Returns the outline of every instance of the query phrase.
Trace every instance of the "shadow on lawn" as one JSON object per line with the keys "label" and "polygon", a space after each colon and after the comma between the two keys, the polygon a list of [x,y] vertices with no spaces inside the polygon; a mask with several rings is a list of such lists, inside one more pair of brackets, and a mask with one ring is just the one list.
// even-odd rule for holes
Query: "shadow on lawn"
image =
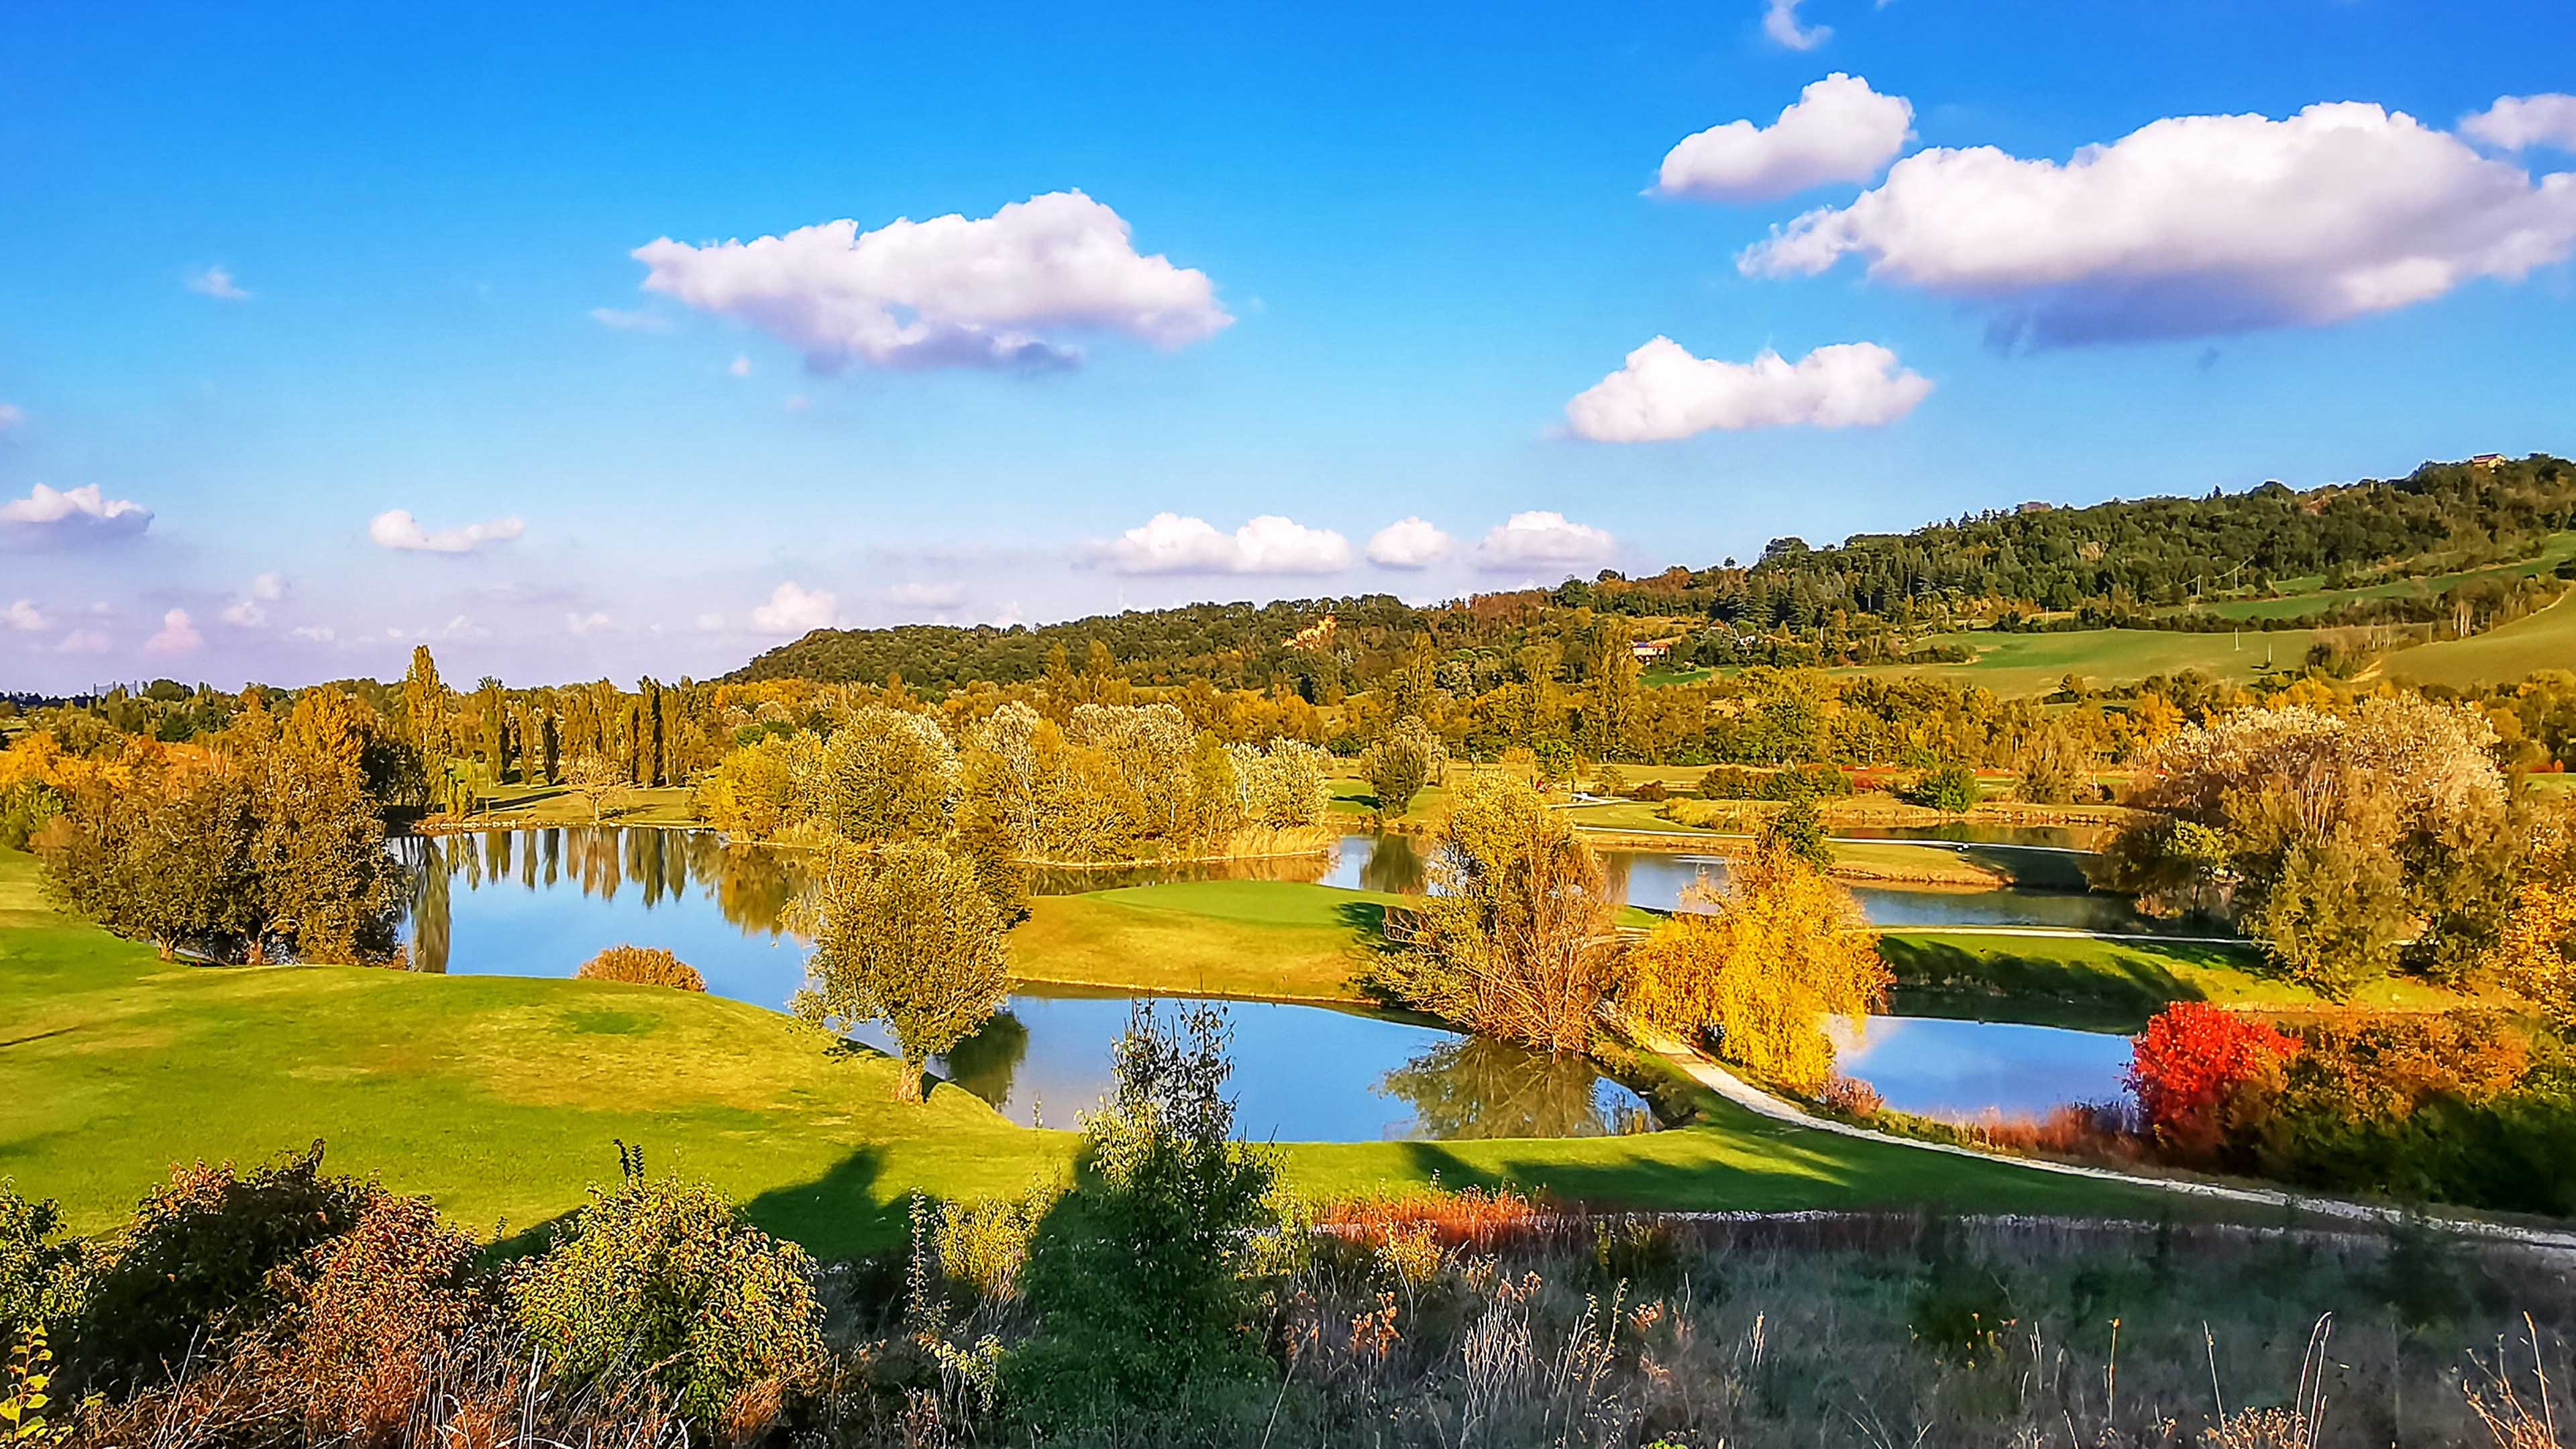
{"label": "shadow on lawn", "polygon": [[2231,972],[2262,980],[2274,979],[2249,950],[2240,947],[2179,943],[2143,948],[2111,946],[2079,963],[2051,956],[2013,954],[2009,949],[1970,949],[1955,943],[1889,934],[1880,938],[1879,951],[1895,975],[1895,1004],[1901,1014],[1953,1016],[1977,1020],[1997,1019],[2085,1029],[2136,1030],[2171,1001],[2212,999],[2204,981],[2176,972],[2176,966]]}

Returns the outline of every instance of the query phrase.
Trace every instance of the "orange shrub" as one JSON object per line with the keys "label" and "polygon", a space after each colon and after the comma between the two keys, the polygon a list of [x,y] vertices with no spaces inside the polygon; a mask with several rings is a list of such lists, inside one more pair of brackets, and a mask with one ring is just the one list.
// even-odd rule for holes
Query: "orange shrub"
{"label": "orange shrub", "polygon": [[608,948],[581,966],[576,973],[577,978],[669,987],[681,990],[703,992],[707,988],[699,971],[682,962],[669,950],[640,947],[629,944]]}
{"label": "orange shrub", "polygon": [[385,1196],[372,1200],[350,1232],[315,1249],[300,1297],[300,1331],[289,1365],[305,1387],[308,1431],[314,1440],[369,1445],[395,1443],[459,1335],[486,1310],[472,1279],[478,1244],[444,1224],[427,1199]]}
{"label": "orange shrub", "polygon": [[1351,1240],[1375,1246],[1425,1233],[1441,1247],[1469,1246],[1489,1250],[1501,1240],[1528,1232],[1552,1210],[1535,1199],[1504,1188],[1448,1192],[1435,1188],[1381,1191],[1328,1204],[1319,1215],[1319,1223],[1326,1229]]}

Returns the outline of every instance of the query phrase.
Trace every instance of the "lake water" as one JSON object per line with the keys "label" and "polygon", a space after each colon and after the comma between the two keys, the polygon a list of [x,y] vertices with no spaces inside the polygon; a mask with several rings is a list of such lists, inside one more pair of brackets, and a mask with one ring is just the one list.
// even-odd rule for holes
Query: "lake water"
{"label": "lake water", "polygon": [[1838,1050],[1836,1071],[1870,1084],[1895,1110],[1961,1122],[1990,1118],[2040,1118],[2063,1104],[2116,1102],[2125,1098],[2123,1079],[2132,1054],[2128,1037],[2016,1024],[1881,1016],[1867,1018],[1857,1033],[1839,1021],[1831,1028]]}
{"label": "lake water", "polygon": [[[624,943],[666,948],[697,969],[713,993],[782,1010],[803,979],[804,944],[781,927],[781,915],[802,881],[794,852],[725,849],[712,833],[599,827],[468,834],[402,841],[415,883],[405,937],[421,970],[564,977],[604,947]],[[1652,1127],[1648,1103],[1580,1057],[1547,1055],[1367,1012],[1265,1003],[1229,1004],[1238,1132],[1248,1139],[1333,1141],[1599,1135]],[[1024,1125],[1070,1127],[1110,1086],[1111,1046],[1127,1026],[1134,998],[1123,995],[1019,994],[996,1021],[933,1067]],[[873,1046],[892,1046],[882,1030],[853,1033]]]}
{"label": "lake water", "polygon": [[[421,970],[564,977],[603,948],[623,942],[669,949],[701,972],[713,993],[781,1010],[802,980],[804,947],[780,922],[802,885],[802,856],[791,851],[725,847],[713,832],[580,827],[433,837],[399,843],[416,870],[406,939]],[[1550,1057],[1383,1015],[1306,1006],[1240,1003],[1231,1007],[1240,1129],[1250,1139],[1305,1140],[1594,1135],[1646,1126],[1647,1103],[1579,1058]],[[2127,1058],[2126,1039],[2032,1027],[1876,1017],[1841,1062],[1900,1109],[1944,1116],[2037,1115],[2063,1102],[2114,1099]],[[1019,994],[992,1027],[935,1067],[1025,1125],[1067,1126],[1107,1088],[1111,1045],[1127,1023],[1131,997]],[[1421,890],[1426,862],[1411,836],[1350,836],[1332,856],[1156,870],[1045,873],[1037,887],[1058,893],[1171,878],[1251,875],[1395,892]],[[1953,892],[1856,889],[1870,918],[1882,924],[2048,924],[2118,931],[2143,924],[2115,897],[2029,891]],[[1636,852],[1604,852],[1613,885],[1631,903],[1671,910],[1703,871],[1722,878],[1723,859]]]}

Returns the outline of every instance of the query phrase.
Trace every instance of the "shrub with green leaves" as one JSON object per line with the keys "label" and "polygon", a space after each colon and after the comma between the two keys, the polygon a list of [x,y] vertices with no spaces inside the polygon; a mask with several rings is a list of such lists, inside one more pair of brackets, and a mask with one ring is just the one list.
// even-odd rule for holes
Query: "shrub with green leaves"
{"label": "shrub with green leaves", "polygon": [[1916,780],[1899,791],[1900,798],[1950,814],[1964,815],[1975,809],[1984,796],[1974,770],[1964,764],[1952,763],[1938,766],[1925,772]]}
{"label": "shrub with green leaves", "polygon": [[84,1307],[79,1329],[79,1358],[110,1377],[151,1373],[201,1344],[261,1328],[281,1310],[292,1278],[284,1271],[320,1245],[349,1231],[383,1190],[371,1181],[322,1173],[323,1145],[318,1141],[303,1154],[278,1159],[244,1176],[228,1164],[175,1167],[169,1182],[148,1196],[113,1245]]}
{"label": "shrub with green leaves", "polygon": [[63,1240],[59,1205],[48,1199],[29,1200],[15,1192],[14,1180],[0,1179],[0,1342],[66,1322],[77,1315],[93,1264],[81,1240]]}
{"label": "shrub with green leaves", "polygon": [[1146,1406],[1177,1408],[1267,1372],[1267,1361],[1247,1324],[1264,1234],[1276,1226],[1272,1204],[1277,1165],[1266,1151],[1232,1140],[1233,1104],[1225,1093],[1229,1028],[1222,1010],[1204,1005],[1185,1006],[1168,1028],[1149,1004],[1140,1002],[1116,1051],[1115,1085],[1109,1103],[1083,1121],[1087,1148],[1078,1182],[1038,1229],[1025,1270],[1028,1302],[1040,1316],[1039,1332],[1006,1361],[1003,1382],[1026,1420],[1055,1427],[1126,1421]]}
{"label": "shrub with green leaves", "polygon": [[550,1251],[516,1270],[507,1289],[517,1319],[567,1377],[587,1381],[618,1373],[642,1374],[670,1396],[679,1411],[704,1424],[722,1424],[744,1390],[792,1381],[816,1365],[824,1353],[814,1263],[803,1250],[748,1225],[735,1202],[708,1183],[645,1177],[639,1151],[622,1151],[623,1181],[613,1189],[597,1189]]}

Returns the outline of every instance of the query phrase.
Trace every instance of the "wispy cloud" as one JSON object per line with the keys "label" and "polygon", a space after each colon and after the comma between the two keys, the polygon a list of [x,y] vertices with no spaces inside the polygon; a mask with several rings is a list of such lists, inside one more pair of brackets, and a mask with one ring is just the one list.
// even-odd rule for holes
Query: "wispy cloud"
{"label": "wispy cloud", "polygon": [[208,297],[228,301],[247,301],[254,295],[239,285],[230,271],[222,265],[212,265],[188,276],[184,282],[189,290]]}
{"label": "wispy cloud", "polygon": [[388,550],[462,554],[493,544],[516,540],[524,534],[524,522],[514,516],[430,532],[423,529],[408,510],[394,508],[374,517],[368,532],[375,543]]}

